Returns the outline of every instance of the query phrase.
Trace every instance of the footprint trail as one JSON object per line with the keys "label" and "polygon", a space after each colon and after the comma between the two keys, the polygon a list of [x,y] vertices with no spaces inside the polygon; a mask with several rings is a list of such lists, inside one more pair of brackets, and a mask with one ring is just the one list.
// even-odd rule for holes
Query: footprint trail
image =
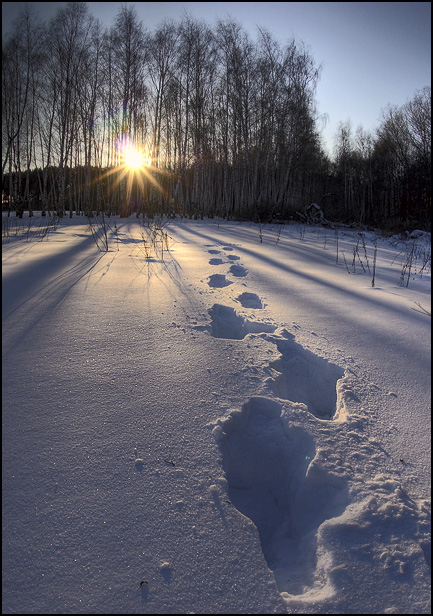
{"label": "footprint trail", "polygon": [[[314,613],[315,605],[321,605],[326,613],[338,613],[340,597],[344,595],[347,574],[355,576],[360,562],[379,575],[385,596],[376,600],[377,613],[387,613],[396,593],[390,584],[392,575],[400,585],[413,563],[414,570],[424,571],[424,560],[430,567],[431,545],[422,503],[411,503],[402,490],[399,480],[391,481],[383,473],[367,481],[361,470],[356,478],[356,472],[361,462],[368,468],[371,458],[386,455],[362,434],[362,409],[348,407],[350,401],[361,402],[354,392],[348,371],[303,347],[284,326],[257,321],[224,303],[215,303],[208,311],[211,323],[194,328],[207,332],[215,338],[238,340],[240,346],[248,334],[260,334],[248,348],[260,347],[261,365],[255,368],[255,374],[262,372],[262,376],[251,381],[255,389],[260,378],[260,389],[237,409],[230,411],[212,423],[214,437],[219,448],[230,503],[256,526],[263,555],[290,613]],[[244,292],[233,293],[231,300],[240,304],[245,311],[263,310],[265,305],[260,297],[248,289],[248,271],[229,245],[209,253],[227,258],[211,260],[209,264],[228,265],[227,275],[243,279]],[[393,530],[397,514],[411,526],[407,548],[401,544],[397,562]],[[209,287],[223,288],[242,281],[228,280],[223,273],[209,276]],[[359,595],[369,596],[368,574],[360,577]],[[382,536],[370,535],[377,526],[377,518],[381,520]],[[374,566],[380,560],[382,568]]]}

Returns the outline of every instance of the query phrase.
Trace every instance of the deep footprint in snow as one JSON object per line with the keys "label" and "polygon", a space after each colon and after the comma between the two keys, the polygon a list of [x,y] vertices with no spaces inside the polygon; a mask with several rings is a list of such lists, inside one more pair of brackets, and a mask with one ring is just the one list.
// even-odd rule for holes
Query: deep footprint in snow
{"label": "deep footprint in snow", "polygon": [[258,295],[253,293],[245,292],[236,298],[236,301],[239,301],[244,308],[259,309],[263,308],[262,302]]}
{"label": "deep footprint in snow", "polygon": [[282,405],[272,400],[260,397],[253,397],[243,406],[241,411],[235,411],[227,418],[218,421],[213,433],[222,452],[222,462],[229,488],[229,499],[239,511],[253,521],[258,531],[263,553],[269,567],[273,572],[279,591],[299,595],[318,585],[325,585],[326,580],[316,580],[317,558],[317,532],[320,525],[326,520],[341,514],[347,505],[348,495],[346,482],[343,478],[331,475],[323,468],[316,454],[313,438],[302,429],[296,427],[290,428],[286,417],[282,412]]}
{"label": "deep footprint in snow", "polygon": [[281,356],[277,361],[271,363],[270,367],[280,373],[269,381],[271,388],[277,397],[295,402],[304,403],[312,414],[321,419],[329,420],[338,418],[337,397],[337,388],[338,382],[344,375],[344,370],[340,367],[335,365],[307,350],[294,341],[294,336],[285,330],[284,333],[285,339],[276,339],[276,344]]}
{"label": "deep footprint in snow", "polygon": [[244,277],[248,274],[248,270],[242,266],[233,264],[230,268],[230,271],[233,276],[240,277]]}
{"label": "deep footprint in snow", "polygon": [[219,304],[215,304],[208,311],[211,318],[211,335],[216,338],[221,338],[241,340],[249,333],[253,333],[274,332],[276,328],[273,324],[251,321],[237,314],[233,308]]}
{"label": "deep footprint in snow", "polygon": [[217,288],[221,288],[231,285],[229,284],[233,284],[232,281],[227,280],[224,274],[214,274],[209,276],[209,279],[208,284],[210,287]]}

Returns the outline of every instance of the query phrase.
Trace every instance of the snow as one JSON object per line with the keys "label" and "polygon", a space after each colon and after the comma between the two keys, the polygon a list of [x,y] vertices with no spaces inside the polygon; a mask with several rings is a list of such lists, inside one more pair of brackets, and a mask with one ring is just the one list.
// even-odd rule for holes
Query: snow
{"label": "snow", "polygon": [[145,242],[147,229],[134,217],[108,219],[109,251],[99,251],[86,218],[64,218],[55,226],[13,218],[6,220],[3,247],[3,613],[80,613],[84,614],[187,613],[430,613],[430,304],[430,234],[418,233],[386,239],[371,232],[298,225],[258,225],[217,220],[164,220],[165,246]]}

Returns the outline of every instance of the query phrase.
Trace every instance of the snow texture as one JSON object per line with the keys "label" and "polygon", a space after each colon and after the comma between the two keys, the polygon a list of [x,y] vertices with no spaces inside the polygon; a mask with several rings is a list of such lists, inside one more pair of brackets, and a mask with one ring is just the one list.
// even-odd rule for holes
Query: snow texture
{"label": "snow texture", "polygon": [[[146,227],[140,219],[107,218],[109,251],[99,252],[86,218],[32,222],[4,217],[3,246],[3,613],[148,614],[310,613],[429,614],[431,551],[430,510],[430,235],[423,233],[385,239],[371,232],[297,225],[261,226],[216,220],[162,222],[170,240],[164,248],[143,244]],[[103,223],[94,219],[93,230]]]}

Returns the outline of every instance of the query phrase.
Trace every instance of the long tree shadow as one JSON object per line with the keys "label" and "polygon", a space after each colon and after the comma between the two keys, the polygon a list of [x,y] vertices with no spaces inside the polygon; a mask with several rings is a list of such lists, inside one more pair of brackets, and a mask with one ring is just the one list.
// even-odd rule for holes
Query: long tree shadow
{"label": "long tree shadow", "polygon": [[[7,354],[16,346],[26,339],[27,334],[43,320],[49,319],[54,310],[58,309],[72,288],[93,270],[104,255],[92,252],[77,261],[76,257],[88,245],[87,241],[65,251],[37,260],[19,269],[2,283],[3,317],[3,352]],[[6,326],[9,320],[13,321],[14,327],[10,329]],[[76,261],[71,263],[73,256]]]}
{"label": "long tree shadow", "polygon": [[[348,288],[330,280],[329,277],[325,278],[311,272],[304,271],[300,268],[291,266],[286,259],[277,260],[265,254],[263,249],[259,247],[255,249],[237,245],[236,249],[244,254],[260,260],[266,265],[303,279],[308,282],[320,285],[323,290],[334,291],[342,295],[342,298],[348,296],[353,299],[359,299],[360,302],[365,302],[399,315],[400,316],[407,316],[407,309],[390,304],[375,294],[367,297],[365,293],[361,293],[355,288]],[[216,242],[214,237],[191,227],[184,226],[182,229],[192,235]],[[307,254],[306,258],[314,258],[316,262],[319,257],[317,247],[308,247],[308,250],[302,249],[302,256]],[[245,239],[250,242],[254,240],[249,234]],[[289,250],[291,252],[299,250],[290,245]],[[323,263],[329,265],[330,263],[329,259],[325,259]],[[231,230],[224,229],[224,233]]]}

